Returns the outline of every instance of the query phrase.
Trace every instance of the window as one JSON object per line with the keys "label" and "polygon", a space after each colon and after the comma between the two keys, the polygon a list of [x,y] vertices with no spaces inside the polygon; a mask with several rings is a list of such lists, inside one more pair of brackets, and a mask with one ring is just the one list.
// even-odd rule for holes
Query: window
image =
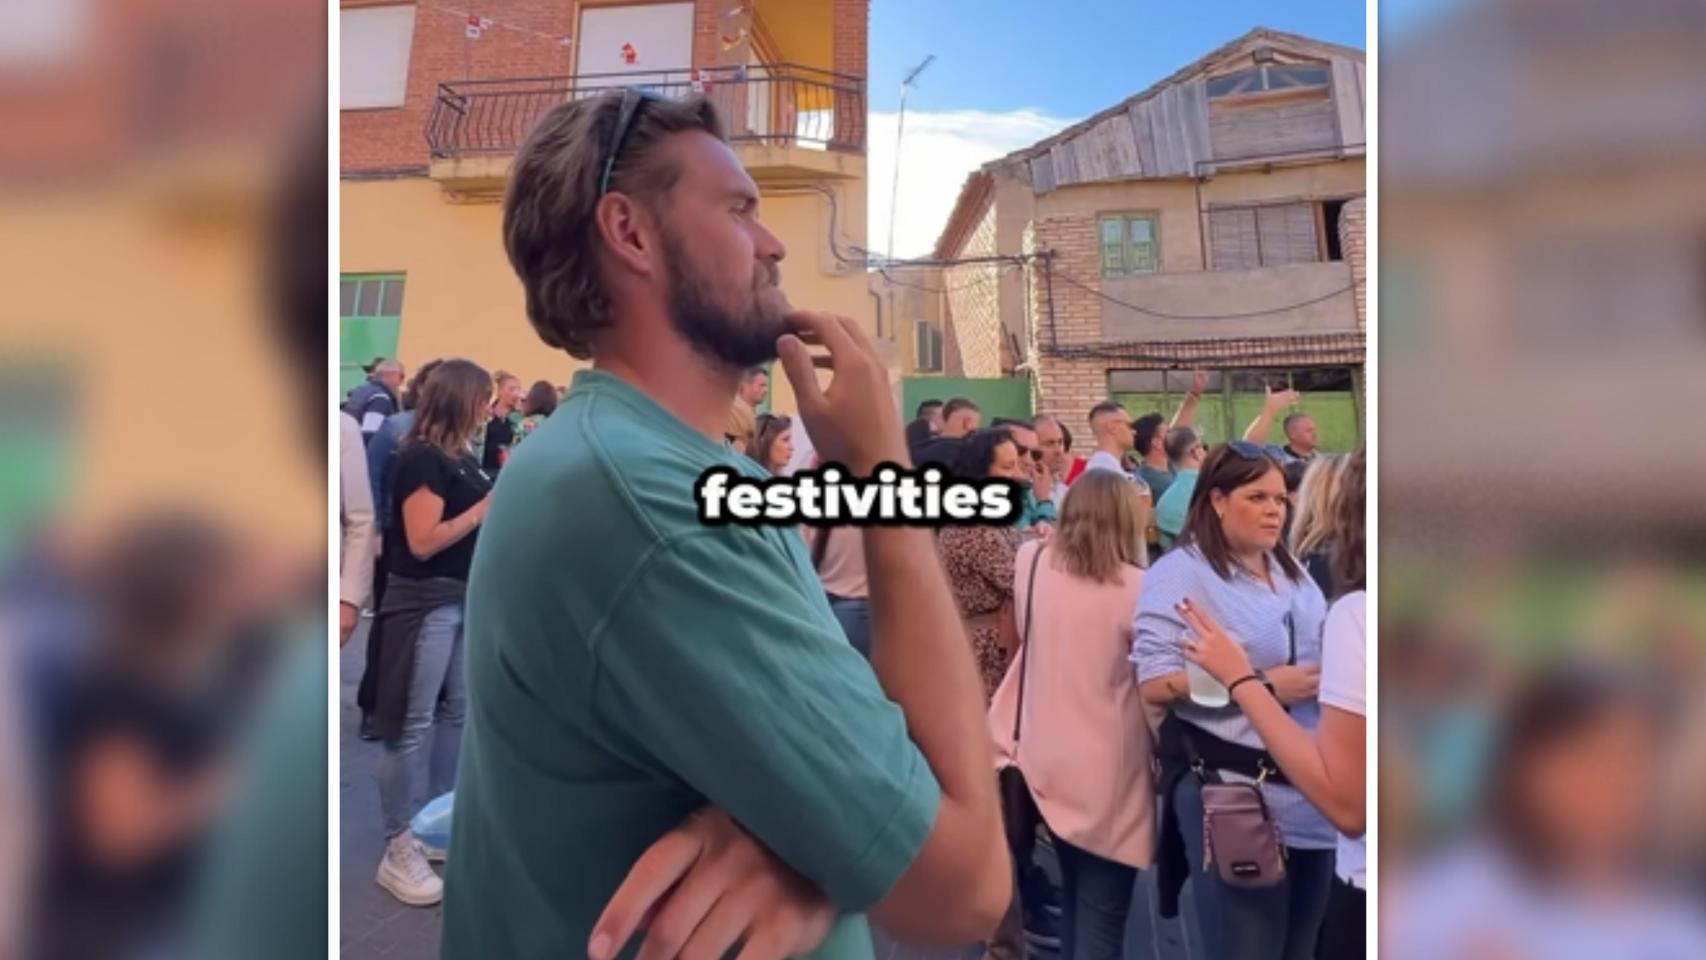
{"label": "window", "polygon": [[1104,217],[1100,224],[1100,251],[1103,276],[1125,276],[1157,273],[1159,269],[1159,235],[1157,218],[1153,215]]}
{"label": "window", "polygon": [[1325,229],[1325,259],[1329,261],[1340,261],[1344,259],[1342,246],[1341,227],[1343,208],[1347,200],[1328,200],[1321,204],[1323,225]]}
{"label": "window", "polygon": [[343,396],[366,377],[361,368],[378,357],[396,358],[405,282],[403,274],[346,274],[341,277],[340,296],[340,391]]}
{"label": "window", "polygon": [[1326,201],[1211,208],[1208,215],[1212,264],[1213,270],[1239,270],[1343,259],[1338,236],[1338,219],[1345,200],[1337,199]]}
{"label": "window", "polygon": [[1325,65],[1309,64],[1288,64],[1284,65],[1264,65],[1212,78],[1207,81],[1207,93],[1210,100],[1258,94],[1315,90],[1325,94],[1329,81],[1329,70]]}
{"label": "window", "polygon": [[928,321],[915,321],[915,332],[916,368],[921,371],[941,371],[943,364],[943,335],[939,326]]}
{"label": "window", "polygon": [[406,98],[411,47],[416,8],[412,5],[346,8],[340,11],[340,108],[359,109],[401,107]]}

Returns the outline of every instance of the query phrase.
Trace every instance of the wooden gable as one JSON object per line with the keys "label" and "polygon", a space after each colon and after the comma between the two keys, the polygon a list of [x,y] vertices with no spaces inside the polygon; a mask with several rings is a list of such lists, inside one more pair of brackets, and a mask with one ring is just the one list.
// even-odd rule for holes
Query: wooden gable
{"label": "wooden gable", "polygon": [[[1124,180],[1199,176],[1220,163],[1321,152],[1325,154],[1361,151],[1365,137],[1365,66],[1361,52],[1260,29],[1214,53],[1133,98],[1009,159],[1028,163],[1032,188],[1041,195],[1067,185]],[[1257,89],[1251,95],[1210,96],[1210,82],[1242,72],[1257,71]],[[1321,76],[1325,85],[1283,88],[1287,78],[1294,81],[1300,70],[1311,78]],[[1280,68],[1272,89],[1266,89],[1268,66]]]}

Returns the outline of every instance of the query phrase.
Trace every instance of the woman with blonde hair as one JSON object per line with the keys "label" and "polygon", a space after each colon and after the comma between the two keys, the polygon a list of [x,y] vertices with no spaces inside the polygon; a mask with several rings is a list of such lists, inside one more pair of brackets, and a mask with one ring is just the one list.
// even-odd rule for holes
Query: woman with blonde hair
{"label": "woman with blonde hair", "polygon": [[[1078,480],[1063,507],[1056,532],[1047,540],[1021,545],[1014,566],[1014,592],[1020,636],[1018,652],[994,698],[989,716],[1000,766],[1021,772],[1037,811],[1055,839],[1063,886],[1062,960],[1112,960],[1123,955],[1123,935],[1136,872],[1153,861],[1155,828],[1151,723],[1128,659],[1133,637],[1132,618],[1141,592],[1143,532],[1149,521],[1147,503],[1129,479],[1112,471],[1088,471]],[[1030,849],[1015,849],[1015,863],[1029,863]]]}
{"label": "woman with blonde hair", "polygon": [[1342,529],[1336,508],[1348,457],[1335,454],[1318,456],[1311,462],[1303,476],[1292,511],[1288,542],[1292,554],[1302,562],[1329,602],[1336,598],[1339,592],[1331,559],[1341,537]]}

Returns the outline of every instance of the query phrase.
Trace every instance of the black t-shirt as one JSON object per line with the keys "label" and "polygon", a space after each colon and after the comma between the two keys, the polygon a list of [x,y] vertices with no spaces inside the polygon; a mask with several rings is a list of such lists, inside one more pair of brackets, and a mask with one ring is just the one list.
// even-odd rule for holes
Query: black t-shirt
{"label": "black t-shirt", "polygon": [[934,462],[950,468],[954,466],[964,445],[964,437],[951,438],[938,436],[929,440],[910,451],[915,467],[921,467],[927,463]]}
{"label": "black t-shirt", "polygon": [[426,560],[420,560],[409,551],[403,523],[403,504],[414,492],[425,486],[444,501],[443,521],[453,519],[477,504],[491,490],[491,482],[472,455],[466,454],[454,459],[432,444],[416,440],[408,443],[397,454],[392,467],[392,525],[386,533],[385,552],[390,573],[417,579],[443,577],[466,581],[478,534],[478,529]]}
{"label": "black t-shirt", "polygon": [[514,444],[515,430],[513,423],[506,417],[493,417],[488,423],[486,430],[482,466],[487,473],[494,476],[501,468],[508,449]]}

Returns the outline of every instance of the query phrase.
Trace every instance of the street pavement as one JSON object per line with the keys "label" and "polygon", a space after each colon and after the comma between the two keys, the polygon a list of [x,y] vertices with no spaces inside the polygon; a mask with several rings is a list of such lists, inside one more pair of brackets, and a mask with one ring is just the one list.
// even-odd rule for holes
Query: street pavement
{"label": "street pavement", "polygon": [[[426,960],[437,957],[442,911],[439,907],[426,909],[403,906],[377,885],[374,879],[384,842],[375,776],[380,755],[379,744],[362,741],[358,736],[359,714],[354,699],[363,666],[368,621],[364,620],[340,655],[340,950],[346,960]],[[1146,873],[1135,890],[1124,960],[1182,960],[1192,955],[1185,947],[1179,922],[1151,923],[1152,886]],[[957,950],[927,950],[890,940],[876,933],[875,960],[977,960],[982,954],[981,946]],[[1032,953],[1033,960],[1057,960],[1051,953]],[[1043,863],[1052,876],[1053,863]],[[1191,910],[1187,894],[1185,911]]]}

